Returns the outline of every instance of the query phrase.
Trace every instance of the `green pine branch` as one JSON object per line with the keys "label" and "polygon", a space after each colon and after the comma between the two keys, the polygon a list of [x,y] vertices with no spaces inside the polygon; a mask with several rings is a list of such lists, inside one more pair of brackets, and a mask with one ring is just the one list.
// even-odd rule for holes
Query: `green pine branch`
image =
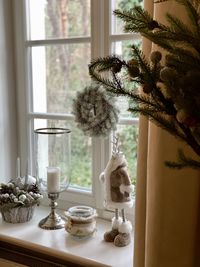
{"label": "green pine branch", "polygon": [[129,111],[133,113],[138,113],[145,116],[149,118],[150,122],[151,121],[159,127],[168,132],[175,137],[186,143],[187,143],[187,140],[185,136],[180,130],[179,126],[175,124],[173,120],[171,120],[162,114],[159,113],[155,110],[143,107],[131,107],[130,106]]}
{"label": "green pine branch", "polygon": [[[140,66],[142,73],[142,77],[145,73],[142,83],[150,84],[152,88],[156,89],[156,93],[151,95],[153,98],[151,102],[149,97],[140,96],[137,94],[135,94],[129,90],[125,89],[121,83],[121,81],[114,72],[112,72],[113,63],[115,58],[112,57],[100,58],[93,60],[89,66],[89,71],[91,78],[105,87],[110,92],[118,95],[123,95],[133,99],[140,104],[147,104],[150,106],[158,107],[157,108],[158,111],[167,112],[167,114],[173,114],[172,109],[170,105],[169,100],[166,100],[160,91],[160,89],[156,87],[156,81],[154,76],[152,72],[153,72],[150,66],[142,52],[136,47],[132,46],[133,57],[137,60],[139,66]],[[103,74],[103,72],[108,72],[108,67],[112,74],[113,79],[106,79]],[[126,67],[128,66],[124,61],[122,64]],[[141,83],[141,79],[137,79],[136,82]],[[117,62],[121,63],[120,61]]]}
{"label": "green pine branch", "polygon": [[140,34],[147,38],[161,47],[165,49],[164,45],[162,44],[166,42],[168,44],[170,43],[171,47],[173,45],[179,46],[183,44],[184,44],[184,46],[189,48],[190,49],[194,49],[198,52],[200,51],[200,47],[199,40],[196,38],[195,38],[194,34],[192,35],[191,36],[184,32],[177,32],[170,28],[172,27],[165,27],[165,28],[157,30],[158,31],[145,31]]}
{"label": "green pine branch", "polygon": [[102,57],[97,58],[99,59],[92,60],[89,66],[89,67],[91,70],[94,69],[98,70],[98,72],[102,72],[109,71],[113,68],[114,65],[118,64],[122,65],[121,66],[125,64],[125,62],[121,60],[118,56],[114,55],[110,55],[112,56]]}
{"label": "green pine branch", "polygon": [[[188,27],[177,18],[168,14],[167,17],[171,25],[172,26],[166,26],[156,21],[145,11],[140,7],[135,7],[128,11],[122,11],[118,10],[114,11],[114,14],[125,22],[124,30],[127,32],[139,32],[142,36],[146,37],[161,47],[165,49],[163,45],[163,41],[168,43],[170,42],[174,44],[179,44],[183,43],[189,47],[191,47],[199,52],[200,50],[200,44],[199,39],[195,33],[188,29]],[[152,30],[157,29],[156,32]],[[180,0],[184,2],[186,0]],[[188,9],[190,6],[188,3]],[[192,18],[195,20],[198,18]],[[193,12],[191,10],[190,14]]]}
{"label": "green pine branch", "polygon": [[180,169],[178,170],[185,168],[187,168],[200,169],[200,162],[193,159],[185,156],[184,152],[180,149],[178,151],[177,161],[176,162],[172,161],[165,161],[165,165],[170,168],[175,169]]}
{"label": "green pine branch", "polygon": [[166,18],[167,20],[170,24],[173,32],[177,33],[182,37],[183,32],[185,37],[185,39],[192,38],[191,42],[192,40],[193,42],[194,36],[193,32],[189,29],[187,25],[184,23],[178,18],[174,16],[169,13],[166,13]]}
{"label": "green pine branch", "polygon": [[[185,73],[190,70],[193,69],[199,69],[200,67],[200,59],[199,54],[196,53],[194,56],[194,53],[186,49],[179,47],[173,47],[170,51],[171,56],[170,57],[170,63],[178,72]],[[184,63],[187,62],[187,64]]]}
{"label": "green pine branch", "polygon": [[196,1],[180,0],[176,0],[176,2],[184,6],[185,6],[185,8],[187,12],[188,16],[190,19],[192,27],[194,27],[194,29],[198,36],[199,36],[200,32],[199,19],[199,15],[197,10],[197,6],[200,4]]}
{"label": "green pine branch", "polygon": [[[125,96],[134,102],[134,106],[130,107],[129,111],[133,113],[139,113],[147,117],[159,127],[165,130],[186,143],[200,156],[200,146],[194,137],[190,127],[195,119],[198,123],[199,118],[195,111],[197,109],[199,96],[198,89],[199,84],[200,54],[200,16],[196,10],[200,5],[198,0],[173,0],[185,7],[191,23],[190,28],[182,21],[175,16],[168,13],[166,14],[169,26],[164,25],[155,20],[144,10],[140,7],[135,7],[131,10],[125,11],[115,10],[115,15],[126,23],[124,28],[126,32],[137,32],[168,52],[164,63],[161,63],[159,53],[156,60],[156,54],[152,54],[152,58],[148,61],[142,52],[135,46],[131,46],[131,60],[126,62],[116,56],[112,56],[95,60],[89,65],[89,72],[93,80],[104,86],[107,91],[118,96]],[[168,164],[178,168],[185,166],[196,166],[194,160],[184,157],[180,153],[178,162]],[[119,74],[123,67],[131,79],[132,88],[128,88]],[[143,95],[136,93],[134,82],[142,86]],[[176,70],[177,77],[173,79],[173,70]],[[166,2],[168,0],[157,0],[156,3]],[[167,76],[162,76],[162,82],[160,76],[161,71]],[[166,87],[166,92],[164,87],[158,83],[163,83]],[[164,70],[167,65],[170,68]]]}
{"label": "green pine branch", "polygon": [[142,8],[138,6],[139,7],[135,7],[130,10],[122,11],[118,9],[114,11],[114,15],[126,22],[124,30],[127,32],[140,32],[145,29],[146,29],[147,25],[149,25],[153,20],[149,13],[148,12],[143,10]]}
{"label": "green pine branch", "polygon": [[156,86],[155,83],[154,76],[152,75],[152,71],[150,65],[142,51],[140,51],[140,50],[137,46],[133,45],[131,47],[132,57],[137,60],[137,62],[139,65],[143,74],[145,74],[146,78],[153,88],[154,87]]}

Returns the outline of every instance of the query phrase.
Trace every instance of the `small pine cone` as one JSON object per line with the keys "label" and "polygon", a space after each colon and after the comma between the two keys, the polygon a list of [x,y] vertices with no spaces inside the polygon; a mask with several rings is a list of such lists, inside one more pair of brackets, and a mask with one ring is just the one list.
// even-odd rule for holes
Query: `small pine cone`
{"label": "small pine cone", "polygon": [[117,73],[121,71],[122,65],[121,63],[114,63],[112,67],[112,71],[115,73]]}
{"label": "small pine cone", "polygon": [[153,89],[151,85],[147,84],[144,84],[143,88],[143,92],[147,94],[151,93]]}
{"label": "small pine cone", "polygon": [[127,63],[127,65],[131,67],[134,66],[138,66],[138,64],[137,60],[133,58],[134,59],[129,60]]}
{"label": "small pine cone", "polygon": [[130,77],[133,78],[138,77],[140,73],[140,72],[139,68],[135,66],[130,66],[132,67],[128,68],[128,72]]}
{"label": "small pine cone", "polygon": [[158,28],[159,25],[157,21],[153,20],[148,24],[148,29],[151,30],[155,30],[153,29]]}
{"label": "small pine cone", "polygon": [[151,60],[153,64],[157,64],[161,61],[162,57],[162,54],[158,51],[153,51],[150,56],[150,60]]}
{"label": "small pine cone", "polygon": [[165,67],[161,69],[160,73],[160,77],[162,81],[171,82],[175,80],[176,78],[177,80],[177,74],[176,70],[172,69],[174,68],[167,67]]}

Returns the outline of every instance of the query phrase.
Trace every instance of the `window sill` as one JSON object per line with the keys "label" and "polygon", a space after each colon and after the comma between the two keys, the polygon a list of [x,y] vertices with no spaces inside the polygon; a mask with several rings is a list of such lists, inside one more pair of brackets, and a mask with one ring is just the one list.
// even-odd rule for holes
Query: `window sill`
{"label": "window sill", "polygon": [[[56,230],[43,230],[38,227],[38,223],[42,218],[46,217],[49,212],[49,209],[45,207],[38,207],[35,212],[33,219],[29,222],[22,224],[11,224],[0,221],[0,246],[1,248],[3,243],[9,244],[13,247],[20,247],[22,252],[24,250],[35,253],[33,255],[41,254],[47,257],[53,257],[55,261],[56,258],[68,264],[63,266],[87,266],[94,266],[98,267],[102,266],[127,267],[132,267],[133,249],[133,242],[126,247],[118,248],[120,247],[115,247],[113,243],[107,243],[103,241],[103,235],[105,231],[109,230],[111,226],[111,222],[101,219],[97,219],[97,231],[94,237],[85,240],[75,239],[68,234],[64,229]],[[9,260],[13,258],[11,254]]]}

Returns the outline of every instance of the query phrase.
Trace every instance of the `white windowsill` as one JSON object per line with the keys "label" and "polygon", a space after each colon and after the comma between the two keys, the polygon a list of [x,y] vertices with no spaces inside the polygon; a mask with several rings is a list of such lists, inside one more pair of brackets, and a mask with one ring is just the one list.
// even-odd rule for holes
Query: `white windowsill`
{"label": "white windowsill", "polygon": [[111,226],[111,222],[101,219],[97,219],[97,231],[95,236],[85,240],[75,239],[67,233],[64,229],[56,230],[44,230],[38,227],[38,222],[43,218],[47,216],[49,212],[49,208],[43,207],[37,207],[33,218],[30,222],[19,224],[4,223],[0,217],[0,240],[5,241],[31,249],[42,252],[48,255],[56,256],[62,259],[69,260],[75,263],[81,263],[86,265],[84,266],[94,266],[133,267],[133,241],[127,247],[115,247],[113,243],[107,243],[103,241],[103,235],[105,231],[110,230]]}

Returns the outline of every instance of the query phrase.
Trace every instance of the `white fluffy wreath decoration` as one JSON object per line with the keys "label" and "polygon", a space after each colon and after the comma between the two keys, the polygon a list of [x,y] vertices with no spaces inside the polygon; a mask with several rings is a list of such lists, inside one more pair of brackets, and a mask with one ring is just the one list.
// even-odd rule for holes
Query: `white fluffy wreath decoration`
{"label": "white fluffy wreath decoration", "polygon": [[112,96],[108,95],[104,89],[98,85],[91,85],[86,87],[83,91],[77,93],[77,97],[73,101],[73,113],[75,116],[75,121],[77,122],[77,126],[87,135],[92,136],[105,136],[109,134],[112,130],[116,130],[116,125],[118,121],[118,117],[119,111],[115,105],[115,100]]}

